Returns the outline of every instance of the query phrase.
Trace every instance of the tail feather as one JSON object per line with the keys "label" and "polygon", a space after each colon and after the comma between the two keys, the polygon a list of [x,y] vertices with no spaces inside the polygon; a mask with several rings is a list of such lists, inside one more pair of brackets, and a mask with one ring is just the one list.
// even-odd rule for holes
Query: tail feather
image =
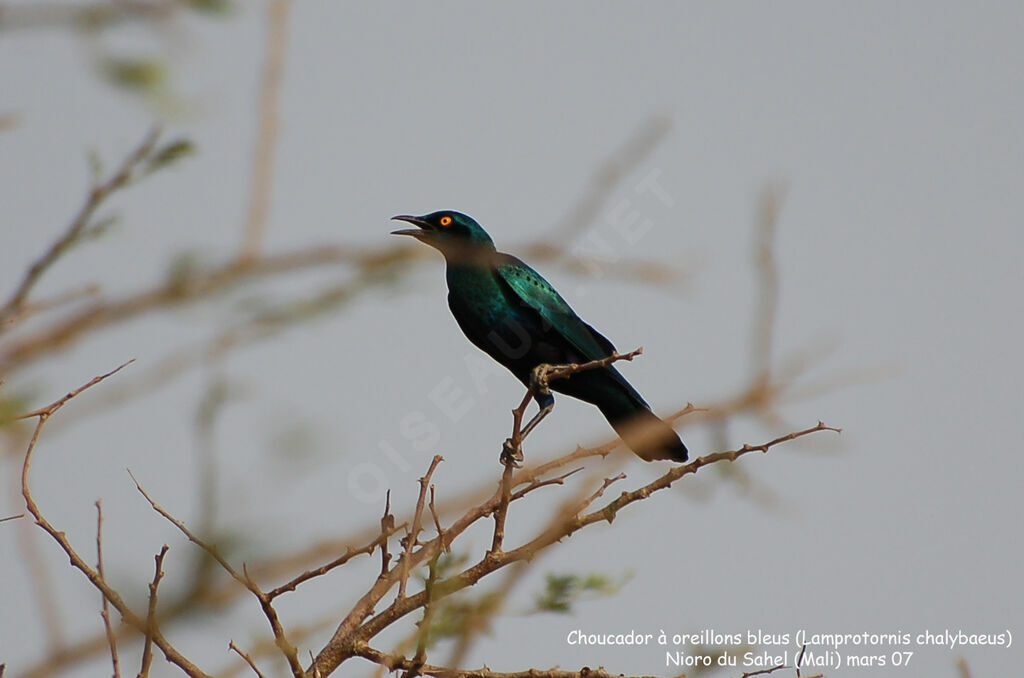
{"label": "tail feather", "polygon": [[597,405],[613,428],[632,451],[646,461],[663,460],[686,461],[688,457],[688,450],[674,430],[666,423],[645,407],[639,407],[633,404],[613,403],[602,403]]}

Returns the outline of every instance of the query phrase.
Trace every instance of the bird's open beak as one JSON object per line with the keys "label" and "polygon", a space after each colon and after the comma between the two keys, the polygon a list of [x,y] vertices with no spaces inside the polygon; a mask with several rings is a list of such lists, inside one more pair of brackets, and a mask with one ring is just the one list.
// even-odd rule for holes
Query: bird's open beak
{"label": "bird's open beak", "polygon": [[422,240],[427,231],[431,230],[430,224],[426,221],[419,217],[408,215],[395,215],[392,219],[410,223],[418,227],[417,229],[403,229],[392,231],[391,234],[400,235],[408,235]]}

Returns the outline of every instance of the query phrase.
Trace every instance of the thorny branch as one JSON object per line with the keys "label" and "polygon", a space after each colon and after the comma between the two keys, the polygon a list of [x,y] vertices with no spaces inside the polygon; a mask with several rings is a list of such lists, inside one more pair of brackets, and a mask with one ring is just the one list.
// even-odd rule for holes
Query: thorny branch
{"label": "thorny branch", "polygon": [[61,548],[68,556],[72,566],[82,572],[120,614],[124,621],[138,630],[151,635],[153,641],[161,650],[167,659],[193,678],[206,678],[206,674],[177,651],[156,627],[151,628],[133,612],[120,595],[107,584],[106,580],[81,557],[71,545],[65,533],[54,528],[44,516],[32,496],[28,482],[32,456],[43,428],[50,417],[73,398],[121,370],[132,361],[128,361],[111,371],[95,378],[48,405],[21,416],[17,418],[37,417],[38,421],[26,450],[22,467],[21,482],[22,493],[27,509],[37,523]]}
{"label": "thorny branch", "polygon": [[156,619],[158,599],[158,586],[164,575],[163,568],[163,562],[169,548],[165,543],[155,558],[155,570],[153,579],[149,586],[149,597],[144,645],[140,671],[138,675],[141,678],[148,676],[152,661],[152,645],[153,637],[152,630],[156,628]]}
{"label": "thorny branch", "polygon": [[304,675],[299,661],[296,647],[288,640],[270,596],[262,590],[248,574],[244,567],[242,573],[238,573],[220,553],[217,548],[196,536],[184,523],[173,516],[153,499],[129,470],[129,472],[137,488],[154,510],[170,522],[191,541],[207,553],[234,579],[245,587],[257,598],[273,632],[277,645],[287,661],[295,677],[300,678]]}
{"label": "thorny branch", "polygon": [[431,478],[436,468],[443,460],[442,455],[435,455],[425,475],[419,479],[420,489],[412,525],[404,541],[404,553],[402,557],[402,575],[399,585],[399,597],[405,596],[407,582],[410,572],[409,559],[413,550],[417,543],[417,539],[421,528],[423,512],[425,507],[426,497]]}
{"label": "thorny branch", "polygon": [[[655,480],[635,490],[625,492],[601,508],[589,513],[581,513],[619,477],[607,479],[599,490],[582,502],[577,513],[568,517],[557,528],[547,530],[526,543],[510,551],[494,552],[489,550],[480,561],[457,574],[437,582],[431,595],[436,601],[474,584],[485,576],[512,563],[530,559],[540,550],[588,525],[598,522],[612,522],[618,511],[628,505],[647,498],[654,492],[669,487],[683,476],[695,473],[702,467],[722,461],[733,461],[753,451],[766,452],[776,445],[824,430],[839,431],[820,422],[815,426],[782,436],[758,445],[744,445],[738,449],[707,455],[674,467]],[[359,641],[369,641],[379,632],[407,614],[422,607],[427,599],[424,591],[394,601],[384,610],[367,620],[376,604],[396,582],[396,572],[393,568],[387,576],[381,576],[342,622],[311,668],[324,676],[329,674],[344,660],[354,655]],[[500,490],[488,501],[470,511],[446,530],[443,539],[449,543],[483,515],[497,509],[502,500]],[[411,556],[414,564],[434,556],[442,547],[442,536],[428,542]]]}
{"label": "thorny branch", "polygon": [[[120,678],[120,671],[116,637],[111,624],[109,612],[109,602],[106,597],[102,596],[101,616],[104,623],[104,628],[110,650],[113,674],[114,678]],[[97,529],[96,533],[97,563],[96,569],[100,577],[105,578],[103,563],[102,540],[102,531],[103,517],[101,500],[97,500],[95,504],[97,511]]]}

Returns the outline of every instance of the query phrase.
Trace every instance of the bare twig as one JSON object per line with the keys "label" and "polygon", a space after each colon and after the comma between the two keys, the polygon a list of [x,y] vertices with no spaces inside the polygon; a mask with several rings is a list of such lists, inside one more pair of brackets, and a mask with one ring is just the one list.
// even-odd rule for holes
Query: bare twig
{"label": "bare twig", "polygon": [[[499,491],[500,501],[494,512],[494,527],[491,547],[489,553],[497,555],[501,553],[508,507],[511,501],[512,478],[515,467],[515,460],[509,456],[503,459],[504,468],[499,483]],[[514,429],[513,439],[518,436],[518,421]]]}
{"label": "bare twig", "polygon": [[118,372],[136,360],[134,358],[127,361],[111,371],[93,378],[85,384],[69,392],[59,399],[44,407],[17,416],[15,419],[20,420],[37,417],[43,422],[51,416],[62,407],[70,400],[86,390],[92,387]]}
{"label": "bare twig", "polygon": [[144,646],[140,670],[136,678],[146,678],[149,674],[152,662],[152,651],[153,631],[156,627],[156,615],[158,599],[158,586],[164,574],[162,569],[164,559],[169,548],[165,543],[155,558],[155,570],[153,579],[149,586],[148,605]]}
{"label": "bare twig", "polygon": [[[444,531],[441,525],[435,504],[435,488],[433,484],[430,485],[430,493],[429,508],[434,522],[435,528],[439,538],[443,541],[443,537]],[[449,548],[444,548],[445,552],[449,552]]]}
{"label": "bare twig", "polygon": [[[508,460],[503,458],[503,462],[519,462],[522,458],[521,446],[524,435],[522,428],[522,421],[525,411],[529,404],[534,398],[534,389],[532,383],[524,396],[519,406],[512,411],[513,417],[513,425],[512,434],[506,446]],[[505,467],[514,466],[514,463],[505,463]]]}
{"label": "bare twig", "polygon": [[745,672],[741,674],[740,678],[751,678],[754,676],[763,675],[767,675],[779,670],[786,668],[786,664],[780,664],[775,666],[768,668],[750,672]]}
{"label": "bare twig", "polygon": [[311,569],[304,572],[278,587],[267,592],[266,594],[271,600],[284,593],[296,590],[297,586],[307,581],[320,576],[346,563],[358,555],[369,555],[399,529],[405,525],[395,526],[392,520],[386,532],[375,538],[370,542],[359,548],[346,547],[345,553],[328,563],[317,568]]}
{"label": "bare twig", "polygon": [[[104,623],[104,628],[110,651],[114,678],[120,678],[120,671],[116,637],[111,624],[109,612],[109,602],[105,596],[101,596],[102,600],[101,616]],[[101,501],[97,500],[95,504],[97,511],[97,526],[96,537],[97,559],[97,572],[101,578],[105,578],[102,550],[102,528],[103,518]]]}
{"label": "bare twig", "polygon": [[247,663],[257,676],[259,678],[265,678],[264,674],[259,669],[250,655],[242,650],[231,640],[229,643],[229,649],[234,651]]}
{"label": "bare twig", "polygon": [[567,534],[571,534],[573,530],[595,521],[602,520],[612,521],[619,509],[638,500],[645,499],[654,492],[669,487],[682,476],[692,474],[704,466],[724,461],[733,461],[748,453],[758,451],[763,453],[782,443],[821,431],[831,431],[841,434],[841,429],[828,426],[820,421],[815,426],[787,434],[758,445],[745,444],[737,449],[710,454],[673,468],[654,481],[632,492],[624,492],[616,499],[603,508],[580,517],[572,523],[579,522],[578,526],[573,526]]}
{"label": "bare twig", "polygon": [[577,373],[589,370],[602,368],[608,366],[617,361],[630,361],[643,353],[643,346],[624,354],[615,352],[603,358],[580,364],[573,364],[554,365],[542,364],[535,368],[532,377],[540,388],[546,389],[551,381],[568,378]]}
{"label": "bare twig", "polygon": [[577,510],[573,512],[573,516],[577,514],[602,496],[607,489],[609,487],[617,481],[626,479],[626,473],[619,473],[620,474],[604,479],[602,485],[583,501]]}
{"label": "bare twig", "polygon": [[395,518],[390,511],[390,488],[386,493],[386,503],[384,513],[380,520],[380,535],[378,540],[381,550],[381,557],[382,561],[380,577],[384,577],[388,573],[391,557],[388,547],[388,540],[387,536],[394,530],[395,522]]}
{"label": "bare twig", "polygon": [[410,573],[409,559],[417,541],[418,536],[421,529],[422,519],[430,479],[437,467],[443,460],[442,455],[435,455],[425,475],[419,479],[420,488],[416,507],[411,528],[405,538],[404,551],[402,558],[402,574],[399,584],[399,597],[405,597],[407,581]]}
{"label": "bare twig", "polygon": [[24,513],[20,514],[14,515],[8,517],[0,518],[0,523],[18,519],[23,518],[25,514]]}
{"label": "bare twig", "polygon": [[542,480],[539,478],[532,479],[527,486],[519,490],[511,495],[510,499],[515,500],[536,489],[551,485],[563,485],[565,480],[569,477],[583,470],[583,467],[578,467],[567,472],[554,477]]}

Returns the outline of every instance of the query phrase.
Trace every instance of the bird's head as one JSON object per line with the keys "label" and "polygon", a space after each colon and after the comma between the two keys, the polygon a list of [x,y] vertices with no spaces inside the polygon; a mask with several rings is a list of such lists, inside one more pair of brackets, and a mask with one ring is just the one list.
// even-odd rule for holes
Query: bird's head
{"label": "bird's head", "polygon": [[494,252],[494,243],[487,233],[473,218],[459,212],[444,210],[420,216],[400,215],[391,218],[412,224],[418,228],[395,230],[392,234],[411,236],[439,250],[448,258],[458,254],[470,255],[475,252]]}

